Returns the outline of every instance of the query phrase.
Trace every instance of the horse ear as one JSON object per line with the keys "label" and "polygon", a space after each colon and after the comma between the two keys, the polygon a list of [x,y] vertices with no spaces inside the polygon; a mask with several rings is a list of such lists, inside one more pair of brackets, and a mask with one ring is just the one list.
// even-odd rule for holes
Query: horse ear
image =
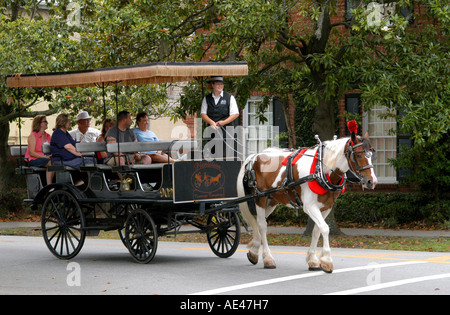
{"label": "horse ear", "polygon": [[356,142],[356,135],[353,131],[351,134],[351,139],[353,144],[357,143]]}
{"label": "horse ear", "polygon": [[347,122],[347,124],[348,128],[351,134],[351,138],[354,143],[356,142],[357,124],[358,123],[354,120]]}
{"label": "horse ear", "polygon": [[369,133],[367,130],[365,134],[364,133],[364,138],[367,139],[369,139]]}

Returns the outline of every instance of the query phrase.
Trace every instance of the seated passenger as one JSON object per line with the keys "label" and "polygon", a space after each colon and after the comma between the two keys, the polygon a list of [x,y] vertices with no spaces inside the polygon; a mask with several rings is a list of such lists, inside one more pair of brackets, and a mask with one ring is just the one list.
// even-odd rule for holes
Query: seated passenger
{"label": "seated passenger", "polygon": [[87,143],[92,142],[96,142],[96,140],[100,134],[100,132],[98,129],[90,127],[90,122],[92,117],[90,117],[87,111],[83,111],[78,114],[76,119],[78,128],[71,131],[69,133],[75,140],[78,143],[83,142]]}
{"label": "seated passenger", "polygon": [[[51,138],[50,147],[52,154],[52,165],[61,165],[70,166],[78,171],[83,162],[82,155],[80,152],[76,151],[76,142],[68,132],[70,125],[70,120],[67,114],[63,113],[58,115],[56,119],[56,126]],[[86,164],[92,164],[94,158],[88,157],[84,159]]]}
{"label": "seated passenger", "polygon": [[[98,142],[106,142],[105,136],[108,130],[113,126],[114,126],[114,120],[110,118],[106,118],[103,122],[101,133],[96,140]],[[99,163],[103,163],[104,161],[107,157],[107,152],[105,151],[101,151],[103,152],[96,152],[97,159]]]}
{"label": "seated passenger", "polygon": [[[107,143],[113,143],[138,142],[135,133],[129,128],[132,122],[131,118],[131,114],[127,111],[121,111],[118,115],[117,125],[110,128],[105,135]],[[120,153],[120,159],[119,157],[119,153],[108,153],[107,160],[106,158],[105,163],[111,166],[119,165],[134,164],[152,164],[152,159],[146,154],[142,154],[135,152],[131,158],[124,154]]]}
{"label": "seated passenger", "polygon": [[[45,130],[48,128],[48,122],[45,115],[38,115],[33,119],[32,126],[32,131],[27,140],[28,144],[27,150],[25,156],[29,166],[36,167],[47,167],[51,165],[51,155],[44,155],[42,147],[44,143],[50,143],[51,137]],[[47,184],[51,184],[53,180],[54,172],[49,172],[47,169],[46,176]]]}
{"label": "seated passenger", "polygon": [[[134,131],[139,142],[158,141],[159,140],[155,133],[148,129],[149,125],[149,121],[147,113],[141,112],[136,116],[136,121],[138,128],[135,128]],[[168,156],[160,151],[147,151],[142,153],[148,154],[151,158],[153,163],[165,163],[169,162],[172,163],[173,159]]]}

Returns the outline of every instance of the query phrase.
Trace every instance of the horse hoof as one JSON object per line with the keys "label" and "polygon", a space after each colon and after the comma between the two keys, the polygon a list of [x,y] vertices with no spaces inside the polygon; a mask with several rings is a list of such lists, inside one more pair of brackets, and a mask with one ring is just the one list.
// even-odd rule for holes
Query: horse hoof
{"label": "horse hoof", "polygon": [[320,266],[320,270],[325,271],[323,272],[331,274],[333,271],[333,265],[331,264],[321,264]]}
{"label": "horse hoof", "polygon": [[248,252],[247,255],[248,260],[254,265],[256,265],[258,261],[258,256],[253,254],[250,252]]}
{"label": "horse hoof", "polygon": [[264,268],[267,269],[276,269],[276,264],[273,262],[266,262],[268,263],[264,263]]}
{"label": "horse hoof", "polygon": [[309,266],[308,270],[311,271],[321,271],[322,269],[320,268],[320,264],[317,262],[308,262],[308,268]]}
{"label": "horse hoof", "polygon": [[321,271],[322,269],[323,268],[317,267],[311,267],[311,266],[307,269],[310,271]]}

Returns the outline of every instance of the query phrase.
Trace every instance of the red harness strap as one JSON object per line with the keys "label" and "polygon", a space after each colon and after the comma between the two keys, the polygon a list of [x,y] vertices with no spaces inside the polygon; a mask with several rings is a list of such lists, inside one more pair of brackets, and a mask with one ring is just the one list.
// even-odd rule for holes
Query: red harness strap
{"label": "red harness strap", "polygon": [[[328,190],[324,189],[316,180],[308,181],[308,185],[312,192],[313,192],[319,195],[322,195],[328,192]],[[310,170],[310,174],[314,174],[317,162],[318,149],[317,148]],[[296,164],[298,161],[308,149],[307,147],[306,149],[302,149],[298,155],[294,158],[291,164],[292,166]],[[290,155],[284,159],[282,163],[285,167],[287,164],[287,162]],[[328,174],[326,174],[327,179],[330,183],[330,178]],[[339,185],[343,184],[344,179],[341,179]],[[342,194],[345,190],[345,187],[341,190]]]}
{"label": "red harness strap", "polygon": [[[293,160],[291,164],[293,167],[303,155],[308,149],[309,148],[304,148],[306,149],[302,149],[299,153]],[[286,166],[289,158],[293,153],[292,153],[283,160],[282,165]]]}

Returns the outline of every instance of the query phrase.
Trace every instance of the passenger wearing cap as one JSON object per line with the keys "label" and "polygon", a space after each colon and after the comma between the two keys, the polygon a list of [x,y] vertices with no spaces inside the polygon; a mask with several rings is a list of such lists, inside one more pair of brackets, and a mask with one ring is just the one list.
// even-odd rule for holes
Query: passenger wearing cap
{"label": "passenger wearing cap", "polygon": [[90,121],[92,117],[90,117],[88,111],[82,111],[77,115],[76,119],[78,128],[71,131],[69,133],[72,137],[77,143],[82,142],[96,142],[97,138],[100,136],[101,132],[97,129],[90,127]]}

